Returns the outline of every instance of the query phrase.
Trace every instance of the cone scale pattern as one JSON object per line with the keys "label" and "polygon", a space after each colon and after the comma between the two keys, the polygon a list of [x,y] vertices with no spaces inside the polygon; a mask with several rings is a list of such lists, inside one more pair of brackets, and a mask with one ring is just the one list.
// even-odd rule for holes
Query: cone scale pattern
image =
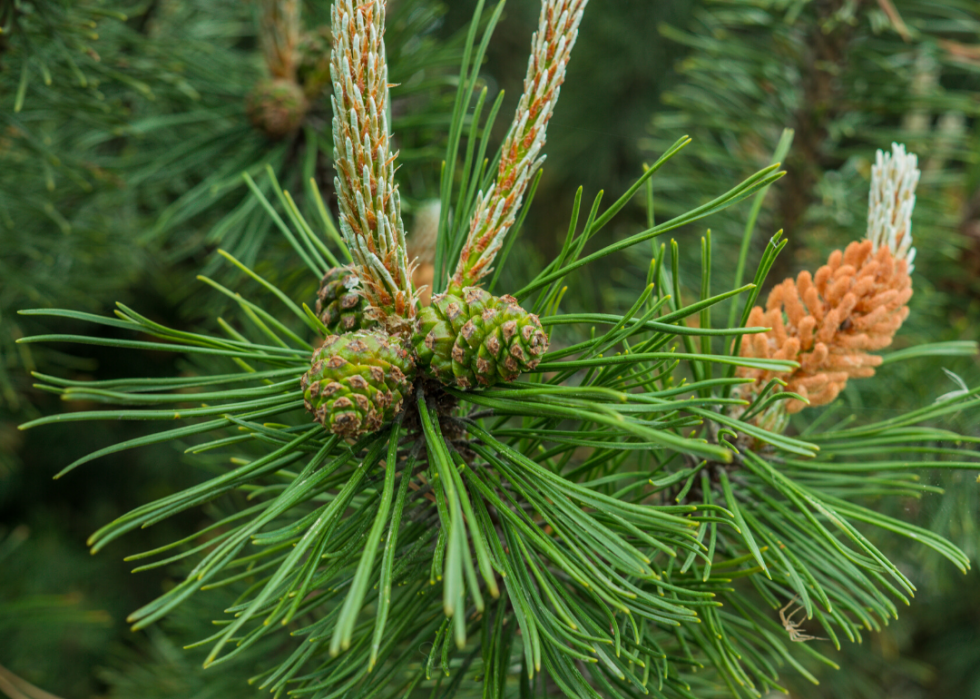
{"label": "cone scale pattern", "polygon": [[377,324],[373,321],[364,317],[366,304],[358,291],[359,281],[356,275],[349,268],[337,267],[329,269],[323,278],[317,295],[316,310],[317,315],[330,334],[337,334],[370,328]]}
{"label": "cone scale pattern", "polygon": [[537,317],[521,308],[512,296],[495,297],[479,287],[466,287],[457,295],[448,293],[435,296],[431,305],[420,310],[413,342],[418,358],[432,376],[444,383],[464,389],[490,386],[501,381],[508,382],[535,368],[548,348],[548,339]]}
{"label": "cone scale pattern", "polygon": [[346,438],[356,439],[364,434],[376,431],[398,414],[404,399],[411,391],[415,365],[411,355],[402,345],[400,340],[380,330],[355,332],[329,336],[313,355],[311,369],[302,377],[301,384],[306,408],[325,429]]}

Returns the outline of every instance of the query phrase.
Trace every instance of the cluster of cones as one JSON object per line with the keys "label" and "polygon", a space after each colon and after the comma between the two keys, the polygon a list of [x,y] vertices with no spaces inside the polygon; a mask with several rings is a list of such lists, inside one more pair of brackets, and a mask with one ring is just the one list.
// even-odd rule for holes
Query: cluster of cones
{"label": "cluster of cones", "polygon": [[391,334],[372,317],[359,290],[359,279],[347,268],[334,268],[326,273],[318,293],[317,312],[328,334],[314,355],[310,371],[302,379],[306,407],[325,428],[350,439],[374,431],[400,411],[403,399],[411,393],[414,380],[421,374],[460,389],[487,387],[502,381],[510,381],[535,368],[548,347],[548,339],[537,317],[521,308],[511,296],[496,297],[476,286],[434,296],[430,305],[420,308],[410,336]]}

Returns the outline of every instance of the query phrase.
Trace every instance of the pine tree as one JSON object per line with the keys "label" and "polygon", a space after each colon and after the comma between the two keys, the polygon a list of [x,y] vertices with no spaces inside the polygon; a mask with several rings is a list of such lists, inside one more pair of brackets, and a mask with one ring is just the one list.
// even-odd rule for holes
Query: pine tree
{"label": "pine tree", "polygon": [[[166,420],[168,427],[80,456],[62,474],[99,457],[180,439],[216,470],[210,479],[134,509],[90,537],[93,553],[129,532],[211,502],[217,515],[206,529],[133,557],[145,567],[186,565],[186,578],[129,617],[141,629],[226,586],[239,593],[203,644],[208,668],[259,659],[252,685],[275,692],[317,696],[644,696],[755,696],[780,687],[780,668],[812,678],[802,658],[833,664],[820,645],[853,642],[896,615],[896,600],[908,602],[914,583],[876,544],[874,531],[912,538],[966,571],[970,558],[943,537],[868,507],[867,496],[885,500],[931,492],[907,472],[912,467],[976,470],[971,438],[934,425],[946,415],[976,407],[978,389],[965,389],[879,422],[820,424],[794,437],[781,419],[758,419],[808,402],[782,378],[821,367],[800,355],[807,326],[828,348],[823,358],[885,348],[854,339],[858,333],[895,334],[891,314],[905,318],[908,285],[889,281],[912,272],[909,196],[917,178],[916,161],[897,148],[871,178],[887,231],[874,227],[813,277],[816,298],[798,281],[808,314],[786,310],[794,332],[747,324],[784,241],[772,236],[749,284],[712,292],[712,236],[702,239],[699,300],[684,304],[678,243],[650,258],[646,282],[617,313],[562,312],[563,291],[581,269],[758,196],[783,176],[777,164],[765,167],[714,198],[658,224],[648,195],[649,226],[617,241],[598,235],[650,182],[655,187],[684,156],[685,137],[672,144],[630,188],[604,208],[601,193],[585,213],[578,196],[561,253],[522,286],[499,293],[495,273],[505,264],[542,162],[547,128],[579,30],[588,31],[586,0],[543,0],[522,97],[502,145],[487,152],[500,97],[490,104],[478,78],[484,52],[504,6],[479,3],[467,37],[446,142],[430,306],[420,303],[402,217],[397,153],[391,144],[384,1],[336,0],[331,23],[337,227],[324,205],[308,220],[274,176],[250,188],[256,204],[277,223],[314,286],[347,258],[365,316],[377,325],[333,334],[310,306],[316,297],[294,298],[232,253],[224,256],[251,284],[236,291],[211,283],[239,306],[241,313],[200,332],[169,328],[120,303],[115,317],[40,308],[23,314],[111,327],[116,338],[56,333],[25,338],[21,343],[90,342],[139,351],[181,348],[193,369],[175,377],[84,381],[41,375],[44,389],[69,400],[120,406],[44,416],[21,426],[100,420]],[[907,361],[948,348],[919,344],[881,361]],[[784,354],[740,352],[763,336]],[[842,319],[826,339],[806,318]],[[868,297],[867,278],[889,287]],[[733,321],[715,323],[737,298]],[[787,287],[771,306],[794,303]]]}

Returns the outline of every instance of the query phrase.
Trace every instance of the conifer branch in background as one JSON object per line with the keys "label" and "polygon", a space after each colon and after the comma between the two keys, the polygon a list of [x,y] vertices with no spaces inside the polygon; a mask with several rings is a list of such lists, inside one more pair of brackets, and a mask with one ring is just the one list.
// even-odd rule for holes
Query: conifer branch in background
{"label": "conifer branch in background", "polygon": [[916,250],[911,246],[911,217],[915,202],[914,190],[919,178],[916,155],[906,153],[903,145],[893,144],[891,155],[878,151],[871,182],[866,240],[851,242],[843,252],[836,250],[814,276],[806,270],[776,286],[769,295],[765,310],[756,305],[747,319],[750,326],[772,327],[769,332],[743,337],[739,353],[744,357],[798,361],[801,367],[789,372],[768,372],[740,366],[737,376],[755,379],[755,383],[740,388],[742,394],[758,395],[774,377],[786,382],[785,390],[803,397],[779,404],[774,410],[795,413],[807,406],[830,404],[845,386],[849,378],[871,377],[883,358],[867,353],[887,347],[909,313],[908,302],[912,295],[910,274]]}
{"label": "conifer branch in background", "polygon": [[261,5],[262,14],[260,40],[261,49],[270,74],[274,78],[296,81],[297,51],[301,33],[301,8],[298,0],[262,0]]}
{"label": "conifer branch in background", "polygon": [[407,327],[405,321],[415,315],[415,297],[406,250],[406,240],[395,173],[396,153],[392,153],[387,118],[389,90],[384,42],[385,4],[383,0],[357,3],[353,0],[340,0],[334,4],[332,15],[333,51],[331,63],[334,90],[333,103],[333,132],[336,175],[335,184],[339,202],[341,231],[352,254],[370,316],[399,332]]}
{"label": "conifer branch in background", "polygon": [[470,223],[470,229],[452,280],[452,287],[460,289],[474,284],[491,271],[491,265],[515,219],[534,174],[545,160],[542,151],[545,143],[547,125],[553,114],[587,0],[544,0],[537,29],[532,39],[532,46],[523,92],[509,133],[504,143],[496,181],[486,194],[481,193]]}
{"label": "conifer branch in background", "polygon": [[311,106],[304,90],[297,80],[298,49],[301,35],[300,6],[298,0],[261,0],[259,41],[269,75],[259,80],[246,97],[246,112],[252,124],[274,141],[296,132],[302,124]]}

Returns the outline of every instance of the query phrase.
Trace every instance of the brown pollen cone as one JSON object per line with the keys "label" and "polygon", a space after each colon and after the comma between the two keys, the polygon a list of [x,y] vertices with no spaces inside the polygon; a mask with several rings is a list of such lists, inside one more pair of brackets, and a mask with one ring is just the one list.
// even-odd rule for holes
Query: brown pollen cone
{"label": "brown pollen cone", "polygon": [[[757,395],[772,378],[779,378],[786,382],[785,390],[807,398],[812,406],[827,404],[835,399],[850,378],[870,377],[883,358],[868,353],[888,347],[909,312],[907,305],[912,293],[907,259],[896,258],[890,248],[883,246],[875,253],[871,240],[850,243],[843,252],[836,250],[814,276],[804,270],[795,280],[788,278],[770,292],[765,309],[753,307],[748,319],[748,327],[771,327],[767,333],[742,336],[741,357],[797,361],[801,367],[791,372],[775,372],[739,367],[737,376],[756,380],[740,388],[743,396]],[[786,400],[785,407],[788,413],[798,412],[808,405],[802,400]]]}

